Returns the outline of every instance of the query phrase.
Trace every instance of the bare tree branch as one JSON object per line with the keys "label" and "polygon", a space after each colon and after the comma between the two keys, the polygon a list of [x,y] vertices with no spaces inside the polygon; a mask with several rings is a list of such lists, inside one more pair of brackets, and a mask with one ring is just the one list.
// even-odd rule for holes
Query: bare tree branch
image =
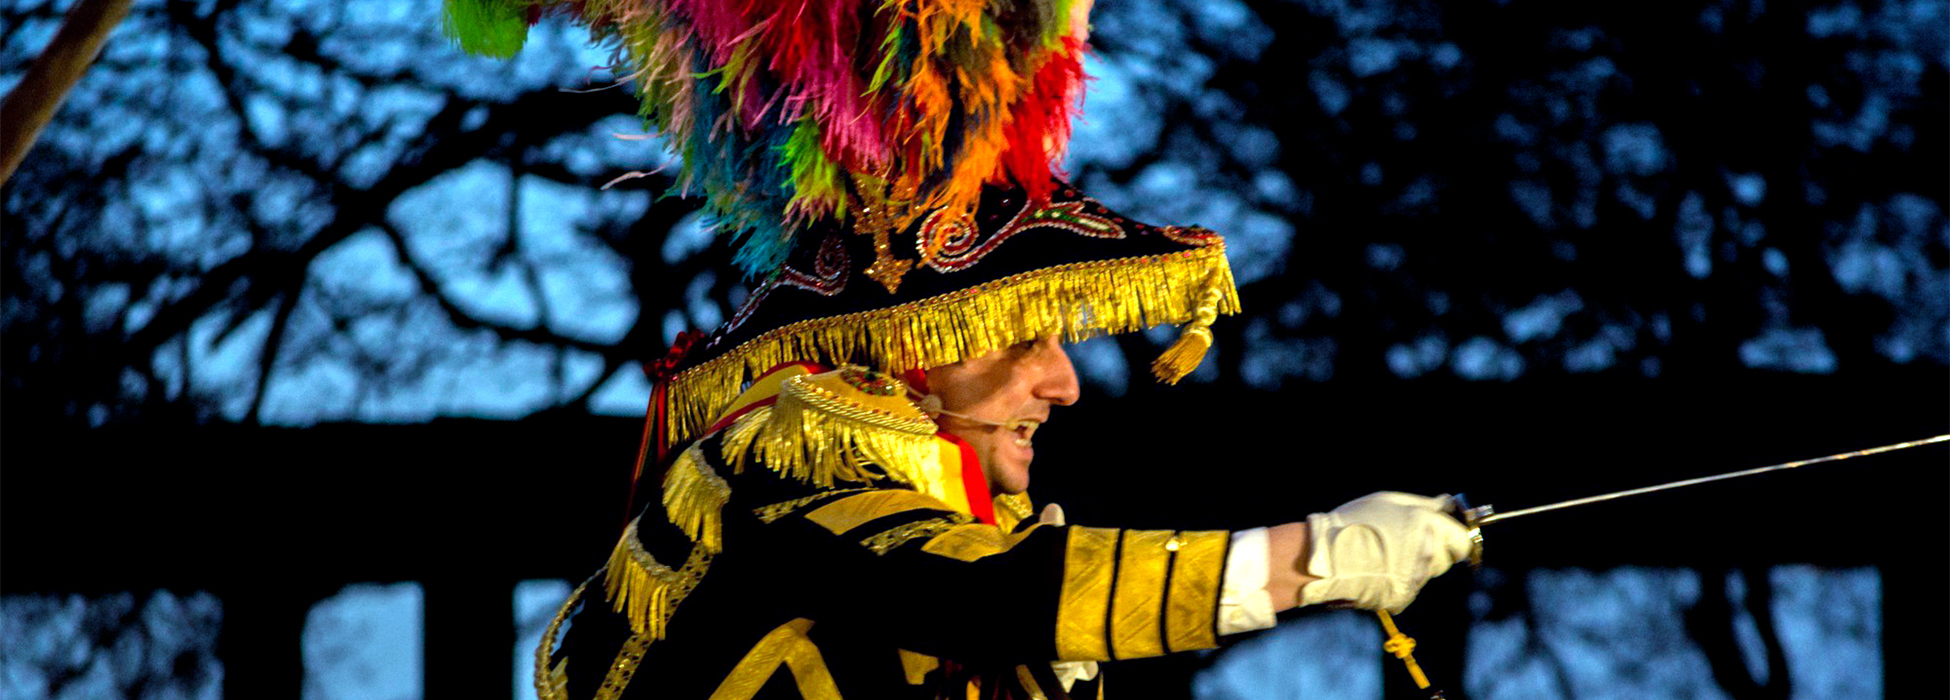
{"label": "bare tree branch", "polygon": [[571,348],[608,357],[618,352],[617,347],[561,335],[549,330],[545,323],[530,329],[517,328],[480,318],[468,312],[455,303],[439,281],[413,256],[402,232],[389,223],[380,222],[375,227],[385,234],[421,291],[431,297],[453,325],[464,330],[488,330],[504,341],[515,341]]}
{"label": "bare tree branch", "polygon": [[280,350],[289,319],[303,290],[299,286],[284,291],[259,356],[257,376],[250,405],[243,421],[247,425],[260,425],[261,409],[274,369],[277,364]]}
{"label": "bare tree branch", "polygon": [[[341,214],[294,250],[284,251],[258,246],[211,269],[192,293],[160,310],[148,324],[128,338],[125,354],[138,357],[181,331],[220,301],[262,283],[278,288],[281,279],[303,274],[313,258],[345,238],[381,220],[390,203],[405,192],[471,160],[500,152],[504,136],[519,129],[531,137],[547,138],[583,128],[613,113],[603,100],[578,100],[567,106],[550,93],[529,94],[503,105],[482,105],[452,98],[429,122],[421,137],[406,148],[397,165],[368,189],[348,188],[334,177],[296,159],[277,157],[277,151],[254,141],[253,154],[312,177],[329,186]],[[220,58],[214,18],[197,18],[185,4],[170,6],[180,25],[208,52],[212,70],[222,75],[236,75]],[[458,127],[470,109],[485,106],[490,112],[484,126],[465,132]],[[241,101],[234,95],[227,97],[233,110],[242,111]],[[533,116],[544,114],[551,116],[537,124]]]}
{"label": "bare tree branch", "polygon": [[[1736,611],[1727,590],[1729,579],[1735,570],[1722,568],[1715,571],[1717,576],[1701,575],[1700,600],[1682,614],[1685,627],[1691,637],[1696,640],[1708,663],[1713,677],[1730,696],[1763,700],[1787,700],[1791,692],[1784,654],[1777,659],[1773,656],[1780,652],[1778,638],[1768,652],[1768,680],[1763,684],[1748,667],[1735,630]],[[1763,637],[1772,636],[1771,610],[1760,609],[1754,618]],[[1749,599],[1741,607],[1754,612],[1752,595],[1755,590],[1752,579],[1748,578]],[[1763,592],[1760,597],[1767,599],[1769,593]]]}
{"label": "bare tree branch", "polygon": [[1576,697],[1575,688],[1561,654],[1544,637],[1544,630],[1540,622],[1539,610],[1531,593],[1531,587],[1526,580],[1520,589],[1525,610],[1521,616],[1525,629],[1525,647],[1541,658],[1564,699],[1572,700]]}

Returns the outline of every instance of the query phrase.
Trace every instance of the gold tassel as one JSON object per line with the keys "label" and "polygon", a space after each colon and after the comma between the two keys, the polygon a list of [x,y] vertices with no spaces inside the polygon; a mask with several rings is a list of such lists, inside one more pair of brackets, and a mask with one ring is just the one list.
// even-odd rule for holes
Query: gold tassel
{"label": "gold tassel", "polygon": [[722,551],[721,524],[721,511],[729,496],[730,490],[727,483],[706,464],[697,448],[693,447],[682,454],[670,467],[663,484],[662,503],[669,521],[682,530],[693,542],[714,554]]}
{"label": "gold tassel", "polygon": [[1152,371],[1160,381],[1173,385],[1196,369],[1214,342],[1210,327],[1217,317],[1221,293],[1218,285],[1208,276],[1193,318],[1182,330],[1177,340],[1152,362]]}
{"label": "gold tassel", "polygon": [[799,322],[767,332],[724,354],[672,378],[666,430],[671,446],[687,442],[718,418],[750,381],[781,363],[798,360],[868,363],[886,372],[948,364],[1020,342],[1053,335],[1073,343],[1096,335],[1130,332],[1161,325],[1193,322],[1184,335],[1197,337],[1201,314],[1235,314],[1240,306],[1221,240],[1206,246],[1165,255],[1076,263],[1023,273],[959,291],[889,308]]}
{"label": "gold tassel", "polygon": [[935,424],[916,409],[913,416],[904,418],[854,405],[820,384],[824,381],[838,382],[829,375],[810,375],[789,379],[754,440],[757,456],[773,471],[825,489],[843,482],[862,483],[885,477],[926,490],[940,490]]}
{"label": "gold tassel", "polygon": [[713,555],[701,546],[694,546],[682,569],[673,570],[659,562],[643,549],[637,535],[638,521],[632,520],[614,549],[606,567],[605,587],[612,609],[626,618],[636,634],[662,640],[669,619],[678,605],[703,576]]}

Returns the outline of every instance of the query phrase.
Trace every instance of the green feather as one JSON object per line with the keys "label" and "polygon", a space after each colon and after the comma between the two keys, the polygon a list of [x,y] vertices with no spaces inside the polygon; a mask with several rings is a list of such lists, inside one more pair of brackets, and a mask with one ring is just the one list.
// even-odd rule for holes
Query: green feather
{"label": "green feather", "polygon": [[789,179],[798,196],[808,202],[816,203],[812,208],[819,216],[843,217],[845,210],[842,172],[838,164],[827,157],[821,145],[821,131],[817,123],[809,119],[801,119],[787,141],[775,149],[780,162],[790,168]]}
{"label": "green feather", "polygon": [[1052,50],[1060,50],[1063,45],[1062,38],[1068,35],[1070,28],[1070,17],[1073,7],[1073,0],[1056,0],[1049,3],[1042,18],[1041,41],[1044,48]]}
{"label": "green feather", "polygon": [[906,23],[897,23],[892,26],[881,42],[880,49],[882,56],[868,85],[867,92],[871,93],[879,91],[893,74],[896,59],[900,57],[903,37]]}
{"label": "green feather", "polygon": [[522,0],[445,0],[442,26],[444,34],[458,42],[464,52],[498,58],[512,58],[523,46],[529,29],[526,8]]}

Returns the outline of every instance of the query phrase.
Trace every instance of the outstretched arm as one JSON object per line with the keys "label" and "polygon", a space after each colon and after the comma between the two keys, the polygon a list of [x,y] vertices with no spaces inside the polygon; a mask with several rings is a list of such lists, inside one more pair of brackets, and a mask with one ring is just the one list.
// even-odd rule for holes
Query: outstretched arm
{"label": "outstretched arm", "polygon": [[1268,538],[1268,578],[1265,589],[1273,605],[1273,612],[1280,612],[1297,607],[1301,589],[1318,578],[1307,573],[1305,565],[1310,551],[1309,529],[1307,522],[1294,522],[1267,528]]}
{"label": "outstretched arm", "polygon": [[1472,545],[1465,526],[1449,514],[1452,502],[1448,496],[1429,497],[1393,492],[1379,492],[1354,500],[1326,513],[1314,513],[1307,520],[1268,528],[1267,592],[1276,612],[1301,605],[1343,602],[1359,608],[1399,612],[1413,601],[1425,583],[1467,557]]}

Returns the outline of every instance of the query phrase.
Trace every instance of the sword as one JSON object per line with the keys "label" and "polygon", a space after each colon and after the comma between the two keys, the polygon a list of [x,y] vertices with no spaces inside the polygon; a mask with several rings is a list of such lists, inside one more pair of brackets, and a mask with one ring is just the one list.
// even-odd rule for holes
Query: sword
{"label": "sword", "polygon": [[[1545,505],[1499,513],[1490,505],[1471,507],[1460,493],[1453,496],[1453,514],[1469,528],[1468,535],[1472,541],[1470,559],[1472,566],[1480,566],[1483,546],[1482,526],[1530,515],[1718,481],[1731,479],[1913,448],[1950,441],[1950,433],[1928,438],[1719,474],[1682,480],[1568,500]],[[1446,697],[1440,689],[1434,688],[1411,654],[1416,642],[1403,634],[1386,611],[1377,611],[1387,636],[1384,649],[1402,660],[1418,687],[1431,693],[1430,700],[1441,700]]]}
{"label": "sword", "polygon": [[1908,449],[1950,441],[1950,433],[1933,437],[1743,470],[1670,482],[1574,499],[1538,506],[1498,513],[1490,504],[1471,508],[1459,493],[1455,498],[1457,515],[1469,528],[1469,535],[1473,543],[1470,558],[1472,565],[1480,565],[1483,545],[1481,530],[1483,526],[1520,517],[1662,491],[1836,461]]}

